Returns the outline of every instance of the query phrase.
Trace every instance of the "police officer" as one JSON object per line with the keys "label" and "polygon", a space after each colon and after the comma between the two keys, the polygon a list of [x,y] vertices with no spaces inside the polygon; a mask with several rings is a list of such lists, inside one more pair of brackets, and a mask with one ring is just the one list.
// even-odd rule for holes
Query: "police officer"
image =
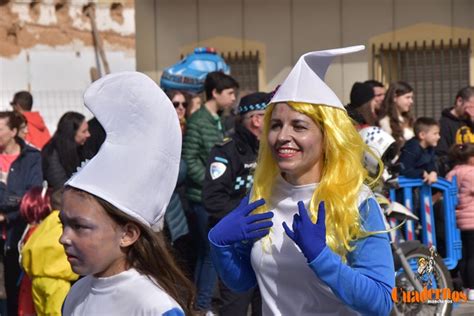
{"label": "police officer", "polygon": [[[270,94],[260,92],[256,92],[243,97],[239,104],[239,116],[236,122],[235,133],[231,138],[225,139],[222,143],[215,145],[211,151],[207,165],[207,169],[203,185],[202,196],[203,203],[210,216],[209,221],[211,227],[236,207],[244,196],[248,194],[253,183],[253,172],[256,166],[256,161],[258,152],[259,140],[263,130],[263,120],[265,109],[270,98]],[[252,303],[252,315],[261,315],[261,299],[257,289],[242,293],[233,293],[220,282],[219,287],[222,304],[219,310],[219,315],[247,315],[248,304]]]}

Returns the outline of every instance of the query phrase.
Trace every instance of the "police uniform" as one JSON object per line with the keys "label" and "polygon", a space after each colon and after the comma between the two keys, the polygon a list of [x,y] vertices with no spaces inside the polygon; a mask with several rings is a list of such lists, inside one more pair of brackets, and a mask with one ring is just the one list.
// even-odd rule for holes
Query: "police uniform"
{"label": "police uniform", "polygon": [[[237,207],[241,200],[250,190],[253,184],[253,175],[256,165],[259,141],[254,134],[240,123],[236,123],[234,135],[213,147],[208,159],[206,172],[202,190],[202,201],[209,214],[209,223],[210,227],[214,226],[220,219]],[[250,302],[252,307],[252,316],[258,316],[262,314],[260,293],[257,288],[241,293],[236,293],[225,287],[221,281],[219,287],[221,302],[218,314],[229,316],[246,315]],[[239,105],[239,114],[242,115],[249,112],[265,109],[270,98],[270,94],[258,92],[246,96],[241,99]]]}
{"label": "police uniform", "polygon": [[253,183],[253,173],[255,169],[258,150],[258,138],[243,126],[237,123],[234,136],[226,139],[221,143],[214,146],[211,151],[207,165],[207,169],[203,185],[202,198],[203,203],[210,216],[210,227],[214,226],[221,218],[237,207],[240,201],[249,191]]}

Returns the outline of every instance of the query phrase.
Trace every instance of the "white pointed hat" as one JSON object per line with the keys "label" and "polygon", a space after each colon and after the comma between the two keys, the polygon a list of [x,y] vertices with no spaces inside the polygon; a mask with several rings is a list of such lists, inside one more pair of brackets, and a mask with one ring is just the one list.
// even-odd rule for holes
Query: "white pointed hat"
{"label": "white pointed hat", "polygon": [[66,185],[80,189],[102,198],[145,225],[157,229],[162,223],[162,219],[177,181],[181,151],[182,136],[177,115],[172,103],[156,83],[144,74],[137,72],[121,72],[108,75],[94,82],[84,93],[84,104],[95,116],[106,131],[106,138],[98,153],[67,181]]}
{"label": "white pointed hat", "polygon": [[339,99],[329,86],[323,81],[328,68],[334,58],[341,55],[357,52],[366,48],[362,45],[348,47],[310,52],[301,56],[285,80],[277,90],[270,103],[287,102],[301,102],[315,104],[321,104],[338,108],[344,109],[343,105]]}

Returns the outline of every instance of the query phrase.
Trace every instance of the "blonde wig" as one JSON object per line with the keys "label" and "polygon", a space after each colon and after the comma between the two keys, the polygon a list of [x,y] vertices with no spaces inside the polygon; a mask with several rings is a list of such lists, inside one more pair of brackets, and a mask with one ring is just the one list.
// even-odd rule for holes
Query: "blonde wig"
{"label": "blonde wig", "polygon": [[[313,222],[317,220],[317,207],[320,201],[324,201],[326,209],[326,235],[327,245],[336,253],[343,257],[352,249],[351,243],[364,236],[358,208],[358,198],[361,187],[368,176],[367,172],[362,163],[363,153],[367,146],[365,144],[345,111],[333,107],[304,103],[287,102],[297,112],[307,115],[321,128],[323,135],[323,147],[324,163],[320,181],[312,197],[309,208]],[[264,119],[264,129],[260,147],[254,179],[252,201],[262,198],[269,200],[275,179],[279,172],[278,166],[272,155],[266,136],[269,132],[271,117],[275,104],[271,104],[267,109]],[[268,206],[265,205],[256,212],[266,212]]]}

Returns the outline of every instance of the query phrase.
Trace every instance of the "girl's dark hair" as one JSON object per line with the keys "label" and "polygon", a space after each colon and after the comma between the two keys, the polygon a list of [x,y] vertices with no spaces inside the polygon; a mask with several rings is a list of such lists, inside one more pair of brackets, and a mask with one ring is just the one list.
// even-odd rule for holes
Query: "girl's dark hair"
{"label": "girl's dark hair", "polygon": [[60,163],[66,172],[66,176],[70,177],[80,164],[83,159],[85,158],[83,152],[83,146],[78,145],[75,140],[75,136],[78,129],[85,120],[85,116],[76,112],[66,112],[60,119],[57,126],[57,129],[50,141],[45,146],[42,151],[43,157],[47,157],[51,155],[53,151],[57,151]]}
{"label": "girl's dark hair", "polygon": [[[413,88],[407,83],[402,81],[399,81],[394,83],[390,84],[389,88],[386,93],[385,97],[382,104],[382,110],[381,117],[388,116],[390,123],[390,127],[392,131],[392,135],[398,143],[400,139],[403,139],[403,129],[400,121],[399,120],[397,109],[394,99],[398,97],[408,93],[413,92]],[[411,112],[400,113],[409,126],[413,126],[414,122],[414,118]]]}
{"label": "girl's dark hair", "polygon": [[[363,119],[366,125],[372,126],[376,125],[377,121],[377,119],[374,114],[373,115],[370,107],[371,101],[371,100],[356,108],[355,110]],[[363,122],[358,122],[361,123]]]}
{"label": "girl's dark hair", "polygon": [[456,144],[451,147],[448,154],[449,160],[453,162],[456,165],[465,164],[468,162],[469,158],[474,156],[474,144],[470,143],[466,143],[464,144]]}
{"label": "girl's dark hair", "polygon": [[8,119],[7,124],[8,127],[12,130],[16,128],[18,133],[19,130],[22,124],[26,123],[26,120],[23,115],[17,112],[13,111],[0,111],[0,119],[4,119],[4,118]]}
{"label": "girl's dark hair", "polygon": [[132,222],[140,228],[141,234],[137,241],[128,248],[126,256],[127,263],[142,274],[148,276],[154,281],[181,306],[186,315],[196,315],[193,308],[194,296],[194,286],[177,265],[165,240],[161,233],[157,233],[140,223],[132,217],[124,213],[108,202],[90,193],[67,186],[65,190],[73,190],[96,200],[99,204],[115,222],[122,226],[130,222]]}

